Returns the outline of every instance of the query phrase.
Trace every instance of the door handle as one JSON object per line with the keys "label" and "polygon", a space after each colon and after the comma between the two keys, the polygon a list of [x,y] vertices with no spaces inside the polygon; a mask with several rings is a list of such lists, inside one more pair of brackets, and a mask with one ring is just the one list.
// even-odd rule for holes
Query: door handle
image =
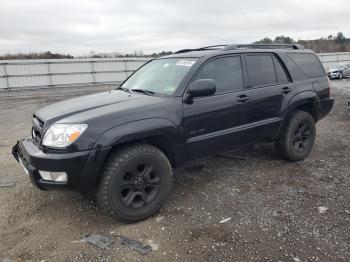
{"label": "door handle", "polygon": [[283,87],[282,90],[282,94],[287,94],[291,92],[292,90],[288,87]]}
{"label": "door handle", "polygon": [[239,95],[237,98],[237,102],[240,104],[246,103],[250,98],[249,96],[245,95]]}

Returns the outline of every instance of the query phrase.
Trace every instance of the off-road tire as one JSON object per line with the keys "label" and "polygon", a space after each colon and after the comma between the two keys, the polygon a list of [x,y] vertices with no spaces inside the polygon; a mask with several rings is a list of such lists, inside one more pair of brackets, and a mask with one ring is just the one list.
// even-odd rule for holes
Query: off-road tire
{"label": "off-road tire", "polygon": [[[294,162],[302,160],[306,158],[312,149],[316,135],[316,131],[315,122],[312,116],[308,113],[304,111],[296,111],[287,121],[287,123],[283,126],[279,136],[275,143],[277,149],[285,159],[289,160]],[[306,128],[304,132],[302,132],[304,128]]]}
{"label": "off-road tire", "polygon": [[[111,216],[125,222],[132,222],[142,220],[154,214],[161,208],[172,189],[173,177],[172,169],[168,159],[162,151],[155,147],[147,144],[132,144],[121,148],[111,154],[104,166],[101,175],[97,191],[97,196],[100,207]],[[139,180],[143,181],[145,189],[140,193],[135,192],[142,189],[142,184]],[[152,182],[148,187],[145,181]],[[129,202],[133,195],[133,202]],[[155,186],[157,180],[159,187]],[[143,165],[146,171],[142,170]],[[146,175],[150,180],[146,180]],[[155,194],[153,190],[158,190]],[[149,196],[145,197],[149,192]],[[150,173],[151,168],[153,173]]]}

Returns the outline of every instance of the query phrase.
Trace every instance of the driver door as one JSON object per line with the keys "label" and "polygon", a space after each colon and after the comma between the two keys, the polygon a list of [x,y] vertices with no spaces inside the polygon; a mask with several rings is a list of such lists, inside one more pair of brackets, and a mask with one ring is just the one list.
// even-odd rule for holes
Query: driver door
{"label": "driver door", "polygon": [[235,127],[245,124],[246,118],[244,114],[251,90],[244,90],[244,79],[242,67],[241,55],[235,55],[233,56],[225,56],[212,59],[207,62],[199,71],[193,81],[200,79],[213,79],[216,84],[216,94],[206,97],[199,97],[193,98],[193,103],[188,103],[184,102],[183,106],[184,110],[184,124],[187,150],[190,158],[198,157],[222,150],[230,146],[239,142],[240,138],[234,135],[236,132]]}

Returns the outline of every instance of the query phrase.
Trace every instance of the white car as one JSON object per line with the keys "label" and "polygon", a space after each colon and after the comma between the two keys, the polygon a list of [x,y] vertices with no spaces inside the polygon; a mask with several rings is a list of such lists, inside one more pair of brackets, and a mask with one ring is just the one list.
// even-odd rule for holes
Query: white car
{"label": "white car", "polygon": [[336,65],[332,65],[328,70],[328,72],[327,74],[330,79],[341,79],[345,78],[350,77],[350,66],[349,64],[345,65],[341,64],[334,64]]}

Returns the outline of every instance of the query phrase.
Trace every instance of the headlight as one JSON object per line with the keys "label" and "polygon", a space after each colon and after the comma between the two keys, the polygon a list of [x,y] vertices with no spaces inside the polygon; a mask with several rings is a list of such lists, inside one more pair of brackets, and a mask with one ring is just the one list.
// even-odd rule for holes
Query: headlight
{"label": "headlight", "polygon": [[86,124],[54,124],[46,131],[44,137],[42,141],[42,143],[44,146],[61,148],[69,146],[71,144],[79,138],[85,130],[86,130],[87,126]]}

